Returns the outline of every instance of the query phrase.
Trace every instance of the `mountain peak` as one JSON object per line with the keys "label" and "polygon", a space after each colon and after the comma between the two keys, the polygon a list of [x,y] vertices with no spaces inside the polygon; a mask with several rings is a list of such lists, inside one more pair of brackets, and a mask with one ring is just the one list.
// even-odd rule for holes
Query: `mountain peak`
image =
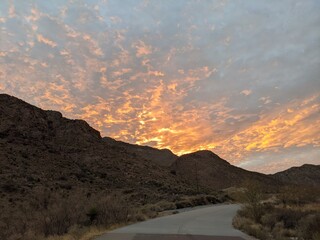
{"label": "mountain peak", "polygon": [[203,157],[216,157],[220,158],[218,155],[209,150],[200,150],[190,154],[195,155]]}
{"label": "mountain peak", "polygon": [[61,113],[56,111],[46,111],[25,102],[15,97],[5,94],[0,94],[0,113],[1,117],[0,128],[0,135],[7,136],[12,139],[17,139],[17,137],[23,136],[23,139],[31,141],[42,141],[47,143],[65,146],[76,146],[74,145],[85,147],[92,143],[100,141],[101,137],[99,132],[89,126],[89,124],[82,120],[71,120],[63,117]]}
{"label": "mountain peak", "polygon": [[212,161],[213,160],[220,163],[229,164],[227,161],[221,158],[216,154],[209,150],[200,150],[195,152],[182,155],[180,158],[187,158],[200,159],[202,161],[208,160]]}
{"label": "mountain peak", "polygon": [[148,159],[153,162],[161,166],[168,167],[172,166],[170,165],[179,157],[174,154],[168,149],[159,149],[148,146],[144,146],[118,141],[109,137],[104,137],[103,139],[104,143],[105,143],[109,146],[120,148],[125,151],[139,157],[143,159]]}

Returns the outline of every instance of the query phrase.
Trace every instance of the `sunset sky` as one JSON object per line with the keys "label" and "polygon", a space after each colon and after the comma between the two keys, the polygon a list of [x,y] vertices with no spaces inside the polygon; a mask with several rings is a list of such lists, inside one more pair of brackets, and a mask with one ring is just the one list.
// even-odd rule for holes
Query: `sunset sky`
{"label": "sunset sky", "polygon": [[202,149],[211,150],[231,163],[249,170],[270,173],[306,163],[320,164],[320,0],[222,0],[149,0],[55,0],[51,1],[37,0],[0,0],[0,92],[13,95],[42,108],[61,111],[67,118],[81,118],[100,131],[102,136],[109,136],[123,141],[162,148],[168,148],[178,155]]}

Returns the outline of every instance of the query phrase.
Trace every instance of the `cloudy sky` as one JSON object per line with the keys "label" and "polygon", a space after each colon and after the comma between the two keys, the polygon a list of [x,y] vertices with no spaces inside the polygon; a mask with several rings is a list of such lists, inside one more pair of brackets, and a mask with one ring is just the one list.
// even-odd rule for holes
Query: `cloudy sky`
{"label": "cloudy sky", "polygon": [[123,141],[162,148],[169,148],[177,155],[201,149],[210,149],[233,164],[247,169],[270,173],[305,163],[320,164],[320,0],[222,0],[142,0],[56,0],[52,1],[34,0],[0,0],[0,92],[11,94],[42,108],[61,111],[66,117],[84,119],[105,136],[110,136]]}

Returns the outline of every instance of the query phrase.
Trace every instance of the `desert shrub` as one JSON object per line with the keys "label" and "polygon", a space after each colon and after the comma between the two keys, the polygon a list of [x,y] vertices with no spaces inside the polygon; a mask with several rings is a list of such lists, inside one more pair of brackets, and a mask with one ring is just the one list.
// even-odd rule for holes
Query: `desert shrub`
{"label": "desert shrub", "polygon": [[[269,239],[282,240],[294,238],[304,240],[319,240],[320,232],[320,217],[319,210],[300,207],[286,207],[284,208],[280,206],[275,207],[263,204],[261,210],[262,215],[259,223],[253,216],[250,206],[245,206],[239,210],[233,223],[235,227],[246,232],[246,233],[261,239]],[[268,238],[263,238],[268,235]]]}
{"label": "desert shrub", "polygon": [[248,233],[248,234],[257,238],[261,240],[266,240],[270,239],[270,235],[267,230],[262,227],[261,225],[257,224],[253,225],[245,226],[244,231]]}
{"label": "desert shrub", "polygon": [[63,204],[59,204],[51,207],[47,210],[40,213],[39,216],[39,220],[38,225],[40,232],[42,232],[45,236],[54,235],[61,235],[67,232],[69,227],[74,223],[73,217],[74,218],[76,218],[78,213],[77,212],[73,212],[68,206]]}
{"label": "desert shrub", "polygon": [[163,201],[165,202],[161,202],[158,204],[162,212],[163,211],[176,209],[176,205],[172,202],[171,202]]}
{"label": "desert shrub", "polygon": [[276,213],[272,212],[270,212],[266,214],[261,217],[261,223],[262,225],[267,227],[271,229],[274,228],[278,221],[278,217],[277,217]]}
{"label": "desert shrub", "polygon": [[244,218],[251,218],[251,216],[248,210],[247,206],[243,206],[238,210],[237,215]]}
{"label": "desert shrub", "polygon": [[282,221],[284,225],[285,228],[292,229],[296,228],[297,223],[298,225],[299,220],[303,218],[307,213],[297,209],[278,209],[277,212],[276,216],[278,221]]}
{"label": "desert shrub", "polygon": [[278,201],[272,201],[270,204],[262,203],[260,192],[254,185],[247,188],[247,190],[244,194],[246,200],[244,206],[238,211],[237,216],[234,221],[234,226],[239,229],[260,239],[288,240],[288,239],[311,240],[320,240],[320,218],[318,196],[318,190],[310,188],[303,188],[295,186],[287,186],[282,188],[280,193],[277,195]]}
{"label": "desert shrub", "polygon": [[310,214],[306,216],[299,221],[298,226],[299,238],[303,240],[319,240],[320,238],[320,213],[318,212],[314,214]]}
{"label": "desert shrub", "polygon": [[193,206],[191,202],[187,200],[182,201],[176,202],[176,208],[179,209],[184,208],[191,207]]}
{"label": "desert shrub", "polygon": [[279,199],[285,206],[288,205],[300,205],[308,203],[316,202],[318,199],[317,199],[320,194],[320,190],[312,187],[286,186],[281,189],[280,195],[279,193],[278,197]]}
{"label": "desert shrub", "polygon": [[232,221],[233,226],[239,229],[243,229],[244,227],[244,226],[253,224],[254,222],[248,218],[241,216],[238,215],[240,214],[236,215],[233,219],[233,223]]}
{"label": "desert shrub", "polygon": [[294,234],[290,230],[285,228],[283,222],[277,222],[272,229],[271,233],[272,233],[273,238],[277,240],[285,240],[289,238],[287,237],[294,237]]}
{"label": "desert shrub", "polygon": [[47,192],[37,193],[37,196],[30,205],[23,205],[13,210],[9,210],[1,209],[0,220],[0,239],[5,240],[9,239],[14,240],[22,239],[26,240],[30,239],[35,240],[37,235],[42,239],[47,236],[56,235],[62,235],[68,232],[74,226],[87,226],[91,225],[102,226],[110,226],[114,224],[125,223],[130,213],[128,204],[117,195],[106,194],[97,195],[94,197],[89,197],[84,193],[74,193],[67,196],[56,194],[51,194]]}
{"label": "desert shrub", "polygon": [[263,214],[263,205],[261,202],[263,199],[263,195],[262,186],[258,183],[250,181],[246,183],[246,189],[244,192],[244,200],[246,208],[246,210],[252,219],[256,221],[256,222],[260,222],[261,218]]}
{"label": "desert shrub", "polygon": [[138,214],[140,214],[144,216],[144,220],[151,218],[153,218],[157,216],[158,212],[157,210],[159,209],[158,206],[154,205],[146,205],[148,206],[144,206],[137,210]]}
{"label": "desert shrub", "polygon": [[145,215],[141,213],[137,213],[132,216],[129,216],[128,220],[132,222],[137,222],[135,221],[139,222],[144,221],[147,219]]}
{"label": "desert shrub", "polygon": [[261,240],[266,240],[270,239],[270,235],[267,230],[262,225],[254,223],[251,219],[243,217],[237,216],[233,219],[233,226],[245,232],[250,235],[255,237]]}
{"label": "desert shrub", "polygon": [[90,211],[86,214],[89,219],[90,223],[92,223],[96,220],[98,213],[97,209],[96,208],[92,208],[88,210]]}
{"label": "desert shrub", "polygon": [[238,214],[239,216],[252,219],[254,222],[261,223],[264,221],[271,225],[275,223],[272,222],[272,219],[270,218],[275,216],[270,216],[269,220],[268,217],[264,217],[265,214],[270,213],[273,211],[273,206],[270,204],[264,204],[260,203],[258,204],[250,205],[248,204],[244,205],[238,212]]}
{"label": "desert shrub", "polygon": [[212,203],[212,204],[216,203],[220,203],[221,201],[221,200],[214,196],[206,196],[206,200],[208,203]]}
{"label": "desert shrub", "polygon": [[117,195],[112,195],[114,196],[109,196],[102,200],[101,200],[97,206],[97,211],[96,224],[98,225],[102,225],[106,226],[117,223],[123,223],[127,222],[128,217],[129,213],[129,208],[127,203]]}
{"label": "desert shrub", "polygon": [[239,190],[240,191],[232,191],[228,192],[228,194],[231,200],[232,200],[239,203],[244,203],[245,201],[244,192]]}

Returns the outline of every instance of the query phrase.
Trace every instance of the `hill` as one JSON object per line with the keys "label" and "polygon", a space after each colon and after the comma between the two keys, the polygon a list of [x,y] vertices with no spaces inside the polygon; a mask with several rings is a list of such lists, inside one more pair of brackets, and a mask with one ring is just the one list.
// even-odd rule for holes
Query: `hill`
{"label": "hill", "polygon": [[157,162],[161,160],[170,162],[174,155],[166,150],[157,150],[146,147],[137,147],[137,153],[133,155],[134,149],[132,145],[110,140],[106,143],[106,139],[101,138],[100,133],[91,127],[83,120],[71,120],[63,117],[61,113],[53,111],[45,111],[9,95],[0,94],[0,159],[0,186],[3,196],[8,196],[6,189],[10,189],[10,198],[15,194],[24,196],[32,192],[36,186],[58,189],[74,189],[80,186],[90,192],[111,189],[141,189],[151,191],[154,198],[154,191],[162,194],[166,192],[179,192],[179,187],[185,187],[182,182],[159,165],[147,159],[148,152],[158,157]]}
{"label": "hill", "polygon": [[220,189],[227,188],[233,186],[242,186],[249,181],[253,181],[258,182],[264,185],[271,186],[276,186],[280,184],[278,181],[270,177],[260,173],[248,171],[238,167],[232,165],[225,160],[224,160],[217,155],[210,151],[205,150],[180,156],[176,161],[171,167],[172,171],[178,176],[182,178],[190,184],[198,188],[209,188]]}
{"label": "hill", "polygon": [[301,185],[305,185],[317,187],[320,186],[320,165],[305,164],[299,167],[293,167],[283,171],[271,175],[273,178],[283,182],[292,184]]}
{"label": "hill", "polygon": [[[125,221],[129,211],[145,206],[163,201],[167,204],[179,201],[185,196],[194,194],[195,190],[176,176],[172,175],[168,169],[154,162],[171,162],[166,156],[173,157],[171,153],[166,150],[157,150],[145,147],[139,147],[136,154],[133,146],[115,141],[103,139],[98,131],[92,128],[84,120],[73,120],[64,118],[60,112],[43,110],[14,97],[0,93],[0,239],[22,239],[12,237],[33,229],[46,235],[66,233],[71,224],[87,225],[93,221],[105,224],[119,223],[119,213],[125,214]],[[148,154],[157,160],[153,161],[148,160]],[[110,211],[115,213],[110,217]],[[23,239],[28,239],[25,235]]]}
{"label": "hill", "polygon": [[104,137],[103,140],[108,146],[116,148],[121,149],[133,155],[138,158],[147,159],[157,164],[158,165],[165,167],[170,167],[173,163],[173,162],[179,157],[174,154],[168,149],[160,149],[154,148],[147,146],[140,146],[140,145],[125,143],[127,142],[118,141],[109,137]]}

